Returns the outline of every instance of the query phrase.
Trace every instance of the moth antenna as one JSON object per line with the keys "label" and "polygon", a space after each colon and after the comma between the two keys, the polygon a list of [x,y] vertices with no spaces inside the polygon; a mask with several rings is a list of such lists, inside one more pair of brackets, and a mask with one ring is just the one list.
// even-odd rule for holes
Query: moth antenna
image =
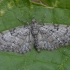
{"label": "moth antenna", "polygon": [[28,25],[29,25],[28,21],[27,24]]}
{"label": "moth antenna", "polygon": [[24,22],[25,24],[25,21],[21,20],[17,17],[18,20],[23,23]]}
{"label": "moth antenna", "polygon": [[46,14],[44,15],[43,16],[39,21],[40,22],[44,25],[44,22],[43,22],[46,17]]}

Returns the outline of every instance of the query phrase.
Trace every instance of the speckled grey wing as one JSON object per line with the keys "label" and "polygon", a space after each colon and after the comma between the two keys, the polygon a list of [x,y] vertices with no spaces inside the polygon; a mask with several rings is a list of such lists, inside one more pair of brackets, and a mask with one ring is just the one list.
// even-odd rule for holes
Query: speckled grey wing
{"label": "speckled grey wing", "polygon": [[43,49],[52,50],[53,50],[61,46],[65,46],[70,44],[70,26],[65,25],[61,25],[60,23],[60,25],[56,24],[47,24],[39,28],[39,32],[38,37],[39,48]]}
{"label": "speckled grey wing", "polygon": [[28,51],[32,48],[32,36],[30,30],[31,29],[27,29],[29,28],[23,26],[19,26],[19,27],[14,28],[10,30],[2,31],[4,32],[0,33],[0,50],[12,52],[24,53]]}

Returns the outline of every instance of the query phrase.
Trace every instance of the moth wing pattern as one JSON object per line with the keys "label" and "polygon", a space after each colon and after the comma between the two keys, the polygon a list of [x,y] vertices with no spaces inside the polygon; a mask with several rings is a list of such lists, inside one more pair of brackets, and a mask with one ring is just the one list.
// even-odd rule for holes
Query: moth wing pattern
{"label": "moth wing pattern", "polygon": [[20,53],[24,53],[28,51],[32,48],[32,36],[30,32],[30,28],[29,30],[28,28],[23,26],[18,26],[20,27],[16,27],[12,29],[4,31],[1,33],[0,34],[0,50],[4,51],[15,52]]}
{"label": "moth wing pattern", "polygon": [[39,48],[43,49],[52,50],[56,49],[61,46],[65,46],[70,44],[70,26],[59,24],[45,24],[45,25],[39,28],[39,32],[38,37]]}

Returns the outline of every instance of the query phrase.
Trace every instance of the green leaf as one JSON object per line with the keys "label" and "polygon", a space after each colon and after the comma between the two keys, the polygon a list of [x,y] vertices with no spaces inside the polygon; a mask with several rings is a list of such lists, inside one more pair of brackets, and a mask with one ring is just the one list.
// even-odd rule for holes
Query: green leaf
{"label": "green leaf", "polygon": [[[27,22],[29,22],[29,24],[33,16],[36,20],[37,20],[39,24],[44,22],[49,23],[49,22],[51,23],[64,24],[70,25],[70,1],[68,0],[42,0],[43,2],[43,4],[39,3],[37,3],[27,0],[0,0],[0,31],[1,31],[15,27],[22,25],[27,25]],[[33,49],[29,52],[25,54],[20,54],[9,52],[4,52],[0,51],[0,70],[70,70],[70,44],[69,46],[58,48],[57,50],[49,51],[45,50],[41,50],[41,52],[39,53],[34,49]],[[17,17],[18,18],[21,20],[23,20],[23,23],[19,21],[18,21]]]}

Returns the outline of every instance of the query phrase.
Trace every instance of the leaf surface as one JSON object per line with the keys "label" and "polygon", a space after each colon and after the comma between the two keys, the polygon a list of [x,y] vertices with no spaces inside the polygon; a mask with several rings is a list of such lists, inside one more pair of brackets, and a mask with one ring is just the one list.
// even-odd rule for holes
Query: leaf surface
{"label": "leaf surface", "polygon": [[[36,20],[37,20],[39,24],[42,23],[50,23],[65,24],[70,25],[70,1],[68,0],[42,0],[43,4],[37,2],[37,3],[33,1],[25,0],[0,0],[0,31],[6,30],[11,28],[23,25],[27,25],[27,22],[29,22],[29,24],[33,16]],[[33,49],[29,52],[25,54],[20,54],[8,52],[4,52],[0,51],[0,70],[70,70],[70,45],[68,46],[59,48],[59,49],[52,51],[41,50],[41,52],[39,53],[34,49]],[[23,21],[23,23],[20,21],[17,20],[19,19]]]}

